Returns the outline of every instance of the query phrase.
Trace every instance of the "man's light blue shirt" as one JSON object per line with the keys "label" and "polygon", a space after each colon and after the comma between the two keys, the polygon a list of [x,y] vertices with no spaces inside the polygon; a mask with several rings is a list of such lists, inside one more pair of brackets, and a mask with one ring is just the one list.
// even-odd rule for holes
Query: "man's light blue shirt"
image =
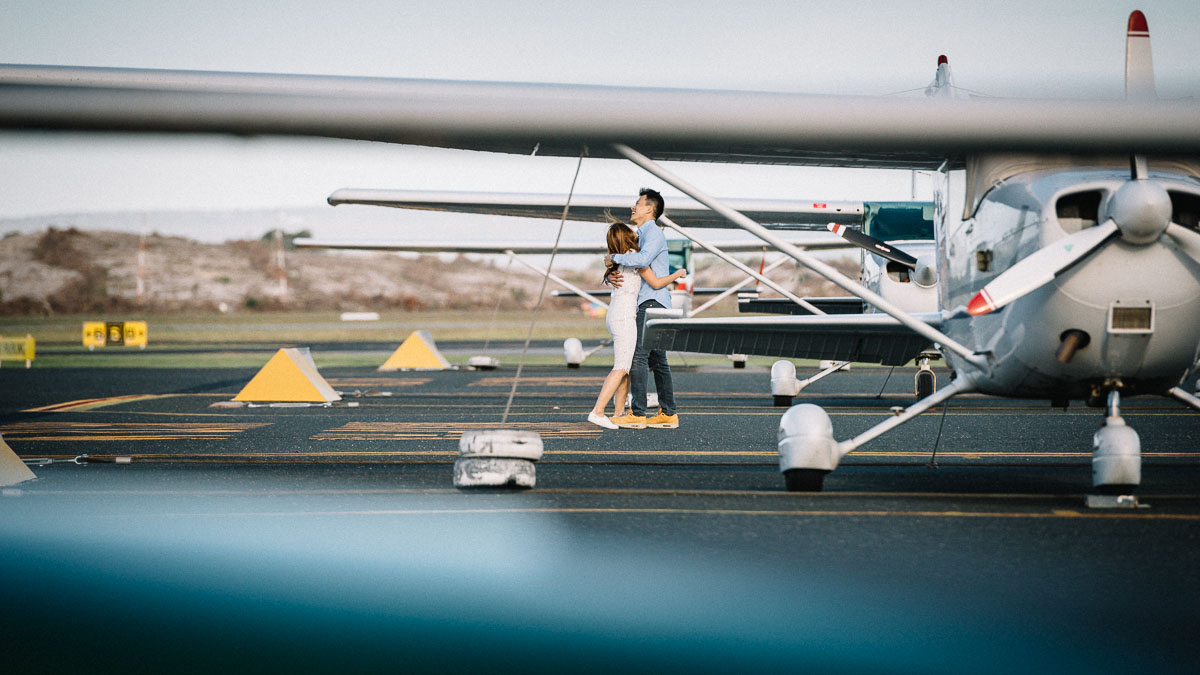
{"label": "man's light blue shirt", "polygon": [[[637,229],[639,244],[639,252],[612,255],[612,260],[621,265],[638,269],[649,267],[656,277],[662,278],[669,274],[669,259],[665,235],[654,220],[650,220]],[[669,288],[669,284],[660,289],[654,289],[643,280],[638,297],[639,306],[649,300],[656,300],[665,308],[672,308]]]}

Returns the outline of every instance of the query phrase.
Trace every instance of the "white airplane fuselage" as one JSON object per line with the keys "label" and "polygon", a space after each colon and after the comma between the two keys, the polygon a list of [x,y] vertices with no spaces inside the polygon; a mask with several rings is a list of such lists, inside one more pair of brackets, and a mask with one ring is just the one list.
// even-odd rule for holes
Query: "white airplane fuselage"
{"label": "white airplane fuselage", "polygon": [[[947,316],[943,327],[948,335],[989,358],[989,372],[981,372],[950,352],[945,356],[960,377],[969,377],[978,391],[999,396],[1061,400],[1096,397],[1113,388],[1128,394],[1161,394],[1177,384],[1196,363],[1200,338],[1200,250],[1188,249],[1167,235],[1147,244],[1130,244],[1119,237],[1083,259],[1040,288],[987,315],[969,316],[964,310],[974,294],[1012,265],[1059,239],[1106,220],[1112,196],[1130,179],[1129,167],[1099,163],[1095,168],[1034,171],[1010,176],[983,196],[969,218],[962,219],[962,203],[950,205],[939,200],[937,230],[940,303]],[[1148,178],[1162,186],[1172,198],[1172,221],[1195,231],[1200,182],[1186,174],[1155,171]],[[1056,357],[1069,331],[1076,331],[1078,348],[1066,363]]]}

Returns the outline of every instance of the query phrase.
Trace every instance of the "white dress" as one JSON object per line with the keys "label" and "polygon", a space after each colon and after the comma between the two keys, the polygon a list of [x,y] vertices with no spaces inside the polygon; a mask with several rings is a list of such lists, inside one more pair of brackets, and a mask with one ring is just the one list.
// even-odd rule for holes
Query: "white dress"
{"label": "white dress", "polygon": [[643,281],[640,275],[640,270],[621,265],[618,269],[623,276],[622,286],[613,289],[605,322],[613,339],[614,351],[614,370],[629,371],[636,346],[637,334],[636,316],[638,294]]}

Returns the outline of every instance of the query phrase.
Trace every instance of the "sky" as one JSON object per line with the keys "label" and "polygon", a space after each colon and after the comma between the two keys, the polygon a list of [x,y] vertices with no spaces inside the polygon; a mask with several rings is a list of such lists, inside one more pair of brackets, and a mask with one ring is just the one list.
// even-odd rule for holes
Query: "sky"
{"label": "sky", "polygon": [[[932,80],[938,54],[948,54],[958,86],[980,95],[1117,98],[1123,96],[1124,33],[1128,12],[1141,8],[1149,19],[1159,96],[1166,98],[1200,96],[1200,3],[1190,0],[1147,2],[1012,0],[1006,3],[866,2],[595,2],[591,3],[362,0],[354,3],[124,0],[8,0],[0,19],[0,62],[256,72],[655,86],[842,94],[916,94]],[[575,167],[573,159],[519,157],[339,140],[0,132],[0,219],[90,211],[306,208],[324,206],[327,194],[342,187],[567,193]],[[927,199],[928,184],[904,172],[685,164],[671,169],[709,192],[719,196],[839,199]],[[586,160],[577,193],[630,194],[657,181],[637,167],[618,160]]]}

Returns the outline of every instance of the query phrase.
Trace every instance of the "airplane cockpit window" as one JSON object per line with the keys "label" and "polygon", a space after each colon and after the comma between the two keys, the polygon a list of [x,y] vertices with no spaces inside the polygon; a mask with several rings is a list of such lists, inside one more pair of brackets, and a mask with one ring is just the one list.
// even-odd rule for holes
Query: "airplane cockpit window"
{"label": "airplane cockpit window", "polygon": [[1103,192],[1099,190],[1090,190],[1064,195],[1058,198],[1055,205],[1056,213],[1060,227],[1068,234],[1078,232],[1083,229],[1097,225],[1099,218],[1100,205],[1103,198]]}
{"label": "airplane cockpit window", "polygon": [[900,202],[896,203],[869,203],[865,205],[864,233],[884,241],[911,240],[934,240],[934,207],[933,203],[915,202]]}
{"label": "airplane cockpit window", "polygon": [[1168,191],[1172,206],[1172,222],[1193,230],[1200,230],[1200,195],[1176,191]]}

